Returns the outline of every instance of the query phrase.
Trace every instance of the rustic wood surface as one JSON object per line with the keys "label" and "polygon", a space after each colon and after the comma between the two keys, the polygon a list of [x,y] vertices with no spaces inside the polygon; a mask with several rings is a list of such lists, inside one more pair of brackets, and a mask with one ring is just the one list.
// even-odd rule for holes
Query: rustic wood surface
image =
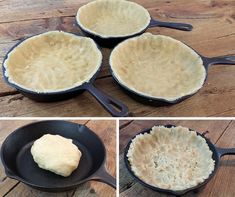
{"label": "rustic wood surface", "polygon": [[[76,189],[71,191],[59,193],[49,193],[40,191],[27,186],[24,184],[15,180],[6,177],[1,161],[0,164],[0,196],[11,197],[85,197],[92,196],[112,197],[116,196],[116,191],[111,187],[103,183],[95,181],[90,181],[81,185]],[[72,122],[74,122],[86,125],[88,127],[101,137],[106,147],[107,153],[107,157],[106,166],[108,171],[114,176],[116,176],[116,143],[116,122],[113,120],[77,120]],[[8,135],[17,128],[33,121],[21,120],[23,121],[15,120],[0,120],[0,142],[1,144]]]}
{"label": "rustic wood surface", "polygon": [[[120,124],[121,125],[120,134],[120,154],[119,161],[120,197],[133,197],[138,196],[145,197],[149,197],[162,196],[160,197],[172,196],[158,193],[144,187],[133,179],[133,177],[131,177],[124,164],[123,157],[123,152],[125,147],[128,142],[135,134],[139,132],[145,128],[149,128],[155,125],[159,125],[172,124],[184,126],[191,128],[201,133],[204,131],[210,131],[206,136],[217,146],[226,148],[235,147],[235,121],[226,120],[214,121],[203,120],[199,121],[192,120],[182,121],[177,120],[173,121],[168,121],[144,120],[146,121],[138,120],[134,121],[125,121],[122,125],[122,120]],[[222,161],[218,170],[216,174],[205,187],[202,188],[197,191],[187,193],[182,196],[186,197],[235,197],[235,189],[234,185],[235,181],[235,156],[233,155],[222,157]]]}
{"label": "rustic wood surface", "polygon": [[[145,7],[154,18],[165,21],[185,22],[193,24],[194,28],[192,32],[187,32],[158,27],[149,29],[148,31],[157,34],[169,35],[186,43],[202,54],[209,57],[235,54],[235,0],[199,0],[195,1],[181,0],[134,0],[138,3]],[[141,104],[128,97],[113,81],[108,69],[108,63],[109,55],[111,50],[103,48],[102,51],[104,58],[102,70],[95,83],[96,86],[106,92],[120,100],[128,106],[132,116],[235,116],[235,76],[235,66],[227,65],[220,65],[214,66],[209,69],[209,77],[204,87],[194,96],[178,104],[166,107],[154,107]],[[0,64],[8,50],[22,38],[50,30],[61,30],[78,33],[79,29],[75,25],[75,15],[78,8],[89,1],[85,0],[40,0],[36,1],[26,0],[0,0]],[[71,99],[64,101],[52,103],[38,103],[30,100],[22,95],[14,89],[6,85],[3,80],[0,80],[0,116],[106,116],[110,115],[86,92]]]}

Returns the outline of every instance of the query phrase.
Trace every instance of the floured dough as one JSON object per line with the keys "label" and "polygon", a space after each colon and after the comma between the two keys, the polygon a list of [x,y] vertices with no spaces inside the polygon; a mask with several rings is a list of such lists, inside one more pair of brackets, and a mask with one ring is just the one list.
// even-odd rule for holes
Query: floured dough
{"label": "floured dough", "polygon": [[92,76],[96,73],[101,64],[102,58],[101,53],[92,39],[75,35],[73,34],[60,31],[51,31],[30,38],[22,42],[9,53],[7,58],[4,63],[6,70],[5,74],[8,78],[10,82],[26,89],[38,92],[56,92],[69,89],[80,85],[85,82],[89,81]]}
{"label": "floured dough", "polygon": [[62,176],[66,177],[70,175],[78,166],[80,159],[82,155],[77,146],[73,144],[71,139],[68,139],[63,137],[59,135],[56,135],[46,134],[34,142],[33,146],[31,148],[31,153],[35,162],[37,163],[39,167],[43,169],[48,170]]}
{"label": "floured dough", "polygon": [[204,138],[197,135],[195,131],[189,131],[189,129],[181,126],[169,128],[162,126],[154,126],[150,133],[139,134],[133,139],[127,154],[131,167],[136,176],[137,176],[145,182],[156,187],[177,191],[178,190],[184,190],[195,186],[207,179],[214,169],[214,161],[212,158],[212,153]]}
{"label": "floured dough", "polygon": [[153,35],[149,33],[146,33],[141,36],[129,39],[118,45],[112,52],[110,58],[110,63],[113,73],[120,82],[120,83],[137,92],[143,95],[172,101],[183,96],[192,94],[199,90],[202,86],[206,77],[206,72],[202,60],[199,55],[190,48],[181,42],[170,37],[159,35]]}
{"label": "floured dough", "polygon": [[108,37],[121,37],[131,35],[138,33],[142,31],[149,25],[150,21],[150,16],[147,10],[141,6],[133,2],[122,0],[96,0],[85,5],[81,7],[78,11],[76,18],[77,21],[80,26],[87,31],[105,38]]}

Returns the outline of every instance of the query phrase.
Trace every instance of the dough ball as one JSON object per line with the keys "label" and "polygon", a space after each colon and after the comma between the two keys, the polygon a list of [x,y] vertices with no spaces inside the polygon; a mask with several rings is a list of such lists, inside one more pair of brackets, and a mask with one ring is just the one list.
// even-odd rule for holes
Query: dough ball
{"label": "dough ball", "polygon": [[31,148],[31,153],[35,162],[37,163],[39,167],[43,169],[48,170],[62,176],[66,177],[70,175],[78,166],[80,159],[82,155],[80,151],[77,147],[77,146],[73,144],[71,139],[67,139],[59,135],[44,134],[42,137],[35,141]]}

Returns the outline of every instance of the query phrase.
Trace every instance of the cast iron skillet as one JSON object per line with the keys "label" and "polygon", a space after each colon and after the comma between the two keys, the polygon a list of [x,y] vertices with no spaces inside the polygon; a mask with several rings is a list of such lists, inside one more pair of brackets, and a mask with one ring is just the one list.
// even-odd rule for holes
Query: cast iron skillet
{"label": "cast iron skillet", "polygon": [[[52,192],[66,191],[74,188],[83,183],[91,180],[95,180],[106,183],[116,189],[116,179],[108,173],[105,166],[106,154],[105,146],[99,137],[95,133],[85,126],[74,123],[63,121],[54,121],[43,121],[29,124],[17,129],[6,138],[1,147],[1,159],[4,166],[6,175],[11,178],[18,180],[34,188],[41,190]],[[68,177],[63,177],[46,170],[41,169],[33,160],[33,158],[30,152],[31,147],[34,141],[45,134],[56,134],[72,139],[74,144],[81,150],[82,156],[78,168]]]}
{"label": "cast iron skillet", "polygon": [[[22,40],[11,48],[7,53],[3,61],[2,68],[3,73],[3,77],[6,83],[20,92],[27,97],[36,101],[43,102],[50,102],[62,100],[70,98],[86,90],[95,97],[96,100],[113,116],[120,117],[127,116],[128,114],[128,108],[122,103],[116,99],[113,98],[102,91],[96,88],[93,84],[100,71],[101,67],[101,64],[99,68],[89,81],[90,82],[86,82],[79,86],[69,89],[63,91],[44,93],[40,93],[25,89],[17,85],[10,82],[9,82],[8,78],[5,74],[5,70],[4,64],[7,58],[8,58],[8,54],[16,47],[30,37],[29,37]],[[41,34],[36,34],[38,35],[33,35],[36,36]]]}
{"label": "cast iron skillet", "polygon": [[[141,94],[131,89],[127,86],[121,83],[115,75],[110,64],[110,71],[113,77],[115,82],[120,86],[122,90],[134,99],[145,104],[156,106],[161,106],[179,103],[180,102],[192,96],[199,91],[199,90],[191,94],[180,97],[174,100],[168,100],[160,98],[148,96]],[[215,57],[211,57],[211,58],[203,56],[198,53],[193,49],[190,47],[193,50],[200,56],[203,62],[203,66],[205,67],[206,72],[206,76],[203,84],[201,88],[202,88],[206,81],[208,74],[208,68],[212,65],[220,64],[224,64],[235,65],[235,56],[227,56]],[[157,84],[157,79],[156,82]]]}
{"label": "cast iron skillet", "polygon": [[148,28],[160,26],[158,27],[166,27],[180,30],[187,31],[191,31],[193,28],[193,26],[189,24],[180,23],[166,22],[159,21],[152,18],[151,19],[149,25],[143,30],[137,33],[121,37],[111,37],[105,38],[107,37],[102,37],[101,35],[95,34],[82,27],[81,27],[76,18],[76,23],[83,33],[87,36],[91,38],[96,41],[96,42],[99,46],[111,48],[118,44],[126,39],[140,35],[145,32]]}
{"label": "cast iron skillet", "polygon": [[[213,154],[212,157],[215,162],[215,166],[213,171],[206,180],[198,185],[188,189],[175,191],[173,190],[164,189],[149,185],[136,176],[132,170],[130,164],[128,160],[127,154],[131,143],[131,140],[135,138],[137,136],[135,136],[130,140],[125,149],[124,154],[124,161],[127,168],[131,175],[140,183],[144,186],[155,191],[164,193],[168,194],[172,194],[177,196],[182,195],[190,191],[196,190],[198,189],[210,181],[210,180],[215,174],[220,164],[220,158],[225,155],[235,155],[235,148],[221,148],[217,147],[208,139],[203,135],[205,134],[201,134],[197,132],[197,135],[199,135],[205,139],[209,147]],[[150,133],[151,128],[147,128],[149,129],[145,129],[141,132],[135,135],[137,135],[141,133]],[[164,126],[168,128],[175,127],[175,125],[166,125]]]}

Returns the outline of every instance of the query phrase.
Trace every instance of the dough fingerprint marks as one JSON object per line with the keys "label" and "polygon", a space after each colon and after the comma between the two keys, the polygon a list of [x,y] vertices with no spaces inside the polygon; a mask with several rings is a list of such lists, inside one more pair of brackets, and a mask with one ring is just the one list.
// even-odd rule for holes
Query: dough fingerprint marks
{"label": "dough fingerprint marks", "polygon": [[214,169],[214,161],[212,158],[212,154],[206,142],[202,137],[197,135],[195,131],[191,131],[187,128],[181,127],[177,127],[167,128],[163,126],[154,126],[150,132],[151,133],[140,134],[135,137],[130,145],[127,156],[134,173],[144,181],[149,184],[163,189],[182,190],[195,186],[207,179]]}

